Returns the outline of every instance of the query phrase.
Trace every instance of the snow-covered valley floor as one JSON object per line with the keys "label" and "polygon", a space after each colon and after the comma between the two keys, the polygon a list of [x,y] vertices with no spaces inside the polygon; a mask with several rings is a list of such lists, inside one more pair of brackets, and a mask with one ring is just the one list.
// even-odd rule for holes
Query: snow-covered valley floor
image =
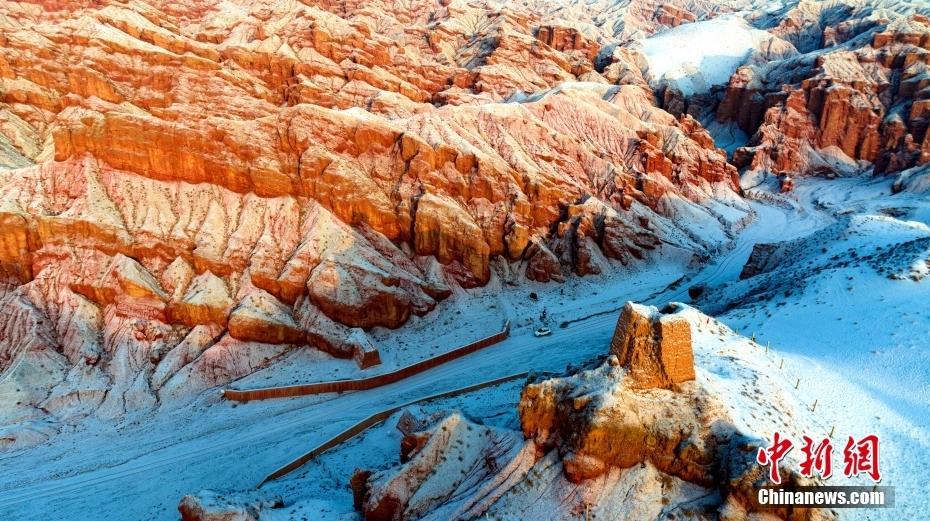
{"label": "snow-covered valley floor", "polygon": [[[923,194],[891,194],[891,180],[847,179],[807,181],[797,189],[800,200],[820,208],[831,224],[808,238],[771,276],[772,281],[760,284],[778,289],[760,301],[741,303],[717,317],[745,335],[755,335],[757,342],[771,345],[784,360],[784,377],[812,402],[817,399],[816,415],[842,442],[849,434],[857,438],[873,432],[881,436],[883,484],[896,487],[896,508],[885,510],[849,510],[842,513],[845,519],[926,519],[930,509],[925,492],[930,473],[924,463],[930,455],[930,339],[930,281],[907,278],[910,265],[924,263],[928,253],[926,246],[911,252],[906,243],[930,236],[927,217],[928,202]],[[749,280],[712,292],[709,298],[738,299],[745,295]]]}
{"label": "snow-covered valley floor", "polygon": [[[430,342],[438,346],[473,339],[486,329],[495,330],[506,317],[515,321],[511,337],[500,344],[387,387],[363,392],[241,404],[222,401],[214,389],[187,406],[161,408],[157,414],[130,418],[117,425],[101,422],[63,433],[44,445],[0,455],[0,519],[47,520],[65,519],[176,520],[176,504],[183,495],[203,489],[246,490],[254,487],[265,475],[367,415],[420,397],[527,370],[557,371],[606,353],[620,307],[627,300],[659,303],[688,300],[688,286],[706,284],[724,324],[772,349],[755,353],[760,365],[785,381],[791,399],[802,406],[819,403],[810,418],[826,432],[834,427],[837,440],[874,431],[882,436],[882,463],[887,485],[897,486],[897,508],[888,510],[846,510],[843,519],[917,519],[929,509],[920,492],[930,473],[920,462],[930,454],[930,343],[930,314],[926,306],[930,280],[889,279],[863,260],[850,259],[846,266],[813,271],[806,269],[850,249],[871,249],[929,235],[930,205],[914,194],[890,195],[891,180],[840,179],[800,181],[793,207],[752,202],[757,218],[737,236],[733,247],[699,269],[687,271],[684,260],[671,255],[638,272],[625,271],[558,284],[505,284],[497,276],[489,287],[458,295],[431,319],[382,335],[380,341],[398,346]],[[318,505],[318,520],[351,515],[351,503],[335,509],[333,502],[352,497],[344,488],[355,466],[376,466],[388,453],[396,457],[397,440],[390,421],[363,437],[338,448],[300,472],[319,475],[319,493],[332,499]],[[818,248],[801,249],[772,277],[781,297],[752,301],[754,287],[737,279],[755,243],[800,240],[813,236]],[[440,409],[460,408],[481,421],[513,427],[519,381],[436,406]],[[554,334],[543,339],[532,336],[544,308]],[[286,480],[269,488],[285,495],[295,482]],[[840,222],[853,223],[839,233],[823,234]],[[279,381],[314,376],[295,370]],[[261,373],[248,383],[267,384]],[[482,320],[467,319],[475,311]]]}

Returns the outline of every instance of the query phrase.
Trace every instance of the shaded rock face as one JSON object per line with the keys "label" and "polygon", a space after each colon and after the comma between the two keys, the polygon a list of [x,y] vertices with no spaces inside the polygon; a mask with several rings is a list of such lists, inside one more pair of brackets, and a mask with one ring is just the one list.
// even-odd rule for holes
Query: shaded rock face
{"label": "shaded rock face", "polygon": [[[427,427],[404,416],[405,436],[401,446],[401,465],[386,470],[358,472],[351,478],[357,507],[367,520],[516,518],[528,516],[537,501],[547,502],[539,508],[551,518],[579,518],[589,511],[594,518],[657,519],[681,502],[708,518],[737,519],[769,518],[800,521],[835,519],[833,512],[814,509],[757,510],[754,500],[757,489],[766,483],[767,470],[754,462],[759,442],[735,429],[724,399],[698,380],[681,383],[676,390],[638,387],[630,370],[613,354],[604,362],[565,376],[532,378],[523,389],[518,406],[522,433],[475,424],[457,413]],[[633,304],[625,314],[649,326],[662,317],[655,311]],[[816,484],[785,468],[780,469],[785,488]],[[691,319],[707,320],[683,309],[676,318],[691,328]],[[663,497],[655,506],[642,498]]]}
{"label": "shaded rock face", "polygon": [[549,25],[543,25],[538,28],[536,35],[537,39],[545,43],[551,47],[559,51],[578,51],[589,61],[593,63],[600,50],[600,46],[595,42],[588,39],[576,29],[569,27],[564,27]]}
{"label": "shaded rock face", "polygon": [[640,388],[671,388],[695,378],[690,326],[687,319],[671,314],[661,314],[656,308],[628,302],[623,308],[611,342],[610,352],[617,357],[619,364],[628,370],[631,384]]}
{"label": "shaded rock face", "polygon": [[820,23],[809,25],[818,44],[797,44],[816,52],[778,62],[742,67],[733,75],[717,114],[718,121],[734,121],[752,137],[748,146],[735,152],[734,161],[738,167],[781,174],[836,175],[834,163],[852,160],[873,164],[877,173],[894,172],[930,162],[928,105],[927,74],[930,60],[930,19],[921,15],[899,16],[890,22],[872,14],[857,22],[852,19],[841,23],[834,12],[821,22],[835,24],[824,29]]}
{"label": "shaded rock face", "polygon": [[753,246],[752,251],[741,271],[739,278],[744,279],[750,278],[769,270],[776,265],[779,257],[776,252],[778,252],[779,244],[765,243],[758,243]]}
{"label": "shaded rock face", "polygon": [[651,228],[647,217],[641,216],[631,223],[615,210],[594,198],[587,198],[584,202],[567,206],[564,217],[558,224],[547,242],[531,245],[532,250],[527,252],[530,262],[527,267],[527,277],[536,281],[558,280],[562,278],[559,266],[570,266],[575,274],[581,276],[600,273],[605,267],[601,259],[613,259],[626,266],[645,258],[649,251],[656,249],[661,242],[656,231]]}

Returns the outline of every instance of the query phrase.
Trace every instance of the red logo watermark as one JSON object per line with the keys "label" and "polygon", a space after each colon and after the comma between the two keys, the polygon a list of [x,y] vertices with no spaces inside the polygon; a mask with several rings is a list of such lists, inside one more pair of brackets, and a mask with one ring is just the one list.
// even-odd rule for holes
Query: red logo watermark
{"label": "red logo watermark", "polygon": [[[843,476],[854,477],[864,474],[877,484],[881,479],[879,467],[879,437],[873,433],[857,440],[850,435],[842,451],[843,465]],[[818,441],[804,434],[801,449],[803,456],[799,469],[802,476],[812,477],[816,475],[824,479],[830,478],[833,473],[833,460],[834,448],[830,439],[825,437]],[[769,467],[769,480],[776,485],[781,484],[779,464],[795,446],[794,441],[775,431],[770,447],[759,449],[755,460],[761,465]]]}

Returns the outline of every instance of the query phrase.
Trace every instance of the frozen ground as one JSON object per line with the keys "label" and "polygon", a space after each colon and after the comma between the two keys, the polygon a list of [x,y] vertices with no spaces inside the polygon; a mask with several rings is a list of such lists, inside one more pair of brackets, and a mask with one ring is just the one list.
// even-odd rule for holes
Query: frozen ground
{"label": "frozen ground", "polygon": [[749,138],[739,127],[736,123],[731,122],[723,123],[717,121],[715,115],[701,122],[712,136],[717,146],[725,150],[731,159],[736,149],[748,144]]}
{"label": "frozen ground", "polygon": [[[783,200],[777,206],[752,202],[758,218],[738,235],[735,246],[698,271],[688,273],[681,258],[658,259],[651,269],[575,280],[567,284],[507,284],[516,277],[501,265],[491,288],[457,296],[450,309],[431,318],[433,326],[412,324],[407,344],[427,341],[436,327],[467,326],[496,329],[505,316],[515,319],[512,337],[488,349],[388,387],[372,391],[242,404],[223,402],[213,390],[189,406],[162,409],[155,417],[133,417],[118,425],[101,424],[64,434],[41,446],[0,455],[0,518],[21,520],[91,519],[174,520],[179,497],[201,489],[248,490],[274,469],[373,412],[439,392],[530,369],[557,370],[604,353],[615,324],[618,307],[627,299],[657,303],[687,299],[687,287],[698,282],[709,286],[726,324],[772,349],[755,351],[761,367],[783,380],[800,409],[818,403],[811,420],[823,430],[835,427],[836,439],[874,430],[881,434],[885,484],[898,486],[898,509],[843,511],[847,519],[909,519],[929,510],[919,491],[930,475],[919,462],[930,453],[928,395],[930,379],[927,338],[930,322],[926,307],[929,279],[890,280],[890,273],[920,273],[921,250],[910,248],[909,254],[843,263],[831,259],[852,249],[870,252],[880,246],[901,244],[930,234],[925,222],[930,213],[924,194],[907,192],[891,196],[891,179],[866,183],[862,178],[798,182],[797,201]],[[771,278],[771,296],[761,303],[748,298],[763,280],[736,282],[754,243],[805,239],[817,247],[799,249],[783,263],[786,270]],[[396,440],[385,434],[376,442],[355,441],[300,471],[309,474],[325,472],[326,486],[347,482],[356,463],[396,453]],[[439,407],[466,409],[483,421],[511,426],[518,384]],[[740,391],[725,378],[727,352],[722,357],[698,357],[708,378],[720,378],[720,389]],[[325,520],[351,514],[342,501],[348,492],[335,488],[327,501],[314,505]],[[540,339],[531,336],[544,308],[554,335]],[[285,497],[295,480],[275,485]],[[468,322],[466,312],[478,310],[484,319]],[[834,233],[837,222],[850,222],[848,229]],[[481,329],[464,329],[469,339]],[[390,334],[404,337],[407,327]]]}
{"label": "frozen ground", "polygon": [[897,507],[893,510],[847,512],[870,519],[918,519],[930,512],[925,492],[929,472],[923,463],[930,454],[930,311],[930,281],[922,277],[930,251],[929,204],[924,193],[891,194],[891,180],[887,178],[869,182],[857,177],[830,181],[806,180],[797,189],[801,199],[821,208],[821,214],[830,216],[831,225],[799,242],[769,275],[761,275],[711,293],[708,299],[742,301],[719,318],[747,335],[754,334],[760,343],[770,343],[785,360],[785,373],[812,399],[818,399],[817,416],[835,428],[837,440],[873,432],[881,434],[884,482],[897,488]]}
{"label": "frozen ground", "polygon": [[[807,409],[809,397],[783,384],[783,373],[778,369],[779,357],[773,352],[741,336],[694,310],[688,310],[685,315],[696,325],[694,338],[698,383],[722,396],[729,417],[740,432],[761,437],[775,429],[799,439],[802,434],[814,431],[826,435],[830,427]],[[263,516],[273,520],[358,519],[352,507],[352,492],[344,485],[354,469],[381,470],[398,465],[401,436],[396,428],[399,412],[386,421],[285,478],[268,483],[257,496],[283,498],[284,507],[263,511]],[[457,412],[495,429],[520,431],[517,409],[523,382],[517,381],[454,398],[439,400],[409,408],[416,418],[436,420]],[[548,469],[547,457],[532,474],[534,478],[520,482],[519,496],[529,498],[526,504],[495,503],[486,517],[490,519],[562,519],[575,517],[567,507],[575,487],[564,479],[558,461]],[[617,485],[600,492],[611,499],[599,502],[597,508],[589,513],[592,519],[623,519],[632,514],[623,496],[641,479],[650,479],[639,474],[639,468],[620,474]],[[706,494],[706,489],[682,483],[696,490],[696,496]],[[605,354],[607,344],[600,346]]]}

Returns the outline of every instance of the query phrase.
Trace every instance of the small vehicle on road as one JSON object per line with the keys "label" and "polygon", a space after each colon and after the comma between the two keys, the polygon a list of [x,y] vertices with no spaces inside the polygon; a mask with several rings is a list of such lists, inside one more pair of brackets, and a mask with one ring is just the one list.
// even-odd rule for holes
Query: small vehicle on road
{"label": "small vehicle on road", "polygon": [[540,327],[534,331],[534,336],[539,337],[541,337],[551,335],[551,330],[547,327]]}

